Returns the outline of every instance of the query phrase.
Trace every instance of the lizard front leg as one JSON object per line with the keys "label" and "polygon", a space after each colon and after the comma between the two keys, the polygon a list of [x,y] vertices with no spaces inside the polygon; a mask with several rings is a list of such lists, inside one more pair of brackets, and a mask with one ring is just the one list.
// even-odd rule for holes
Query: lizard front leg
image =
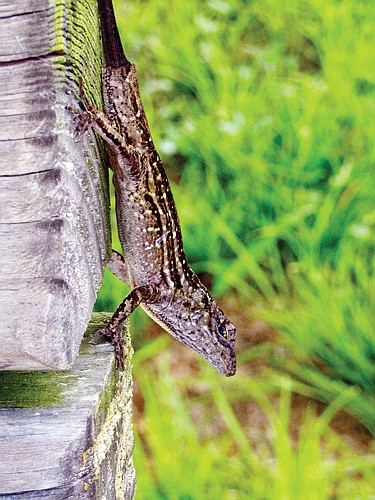
{"label": "lizard front leg", "polygon": [[124,343],[120,328],[120,324],[124,321],[129,318],[130,314],[139,306],[141,302],[150,303],[156,302],[161,296],[158,287],[150,285],[143,285],[135,288],[128,294],[118,307],[105,327],[97,331],[97,335],[110,338],[114,346],[117,365],[120,370],[124,370]]}
{"label": "lizard front leg", "polygon": [[107,263],[107,267],[111,272],[113,274],[119,279],[129,285],[131,283],[129,277],[127,266],[124,258],[121,254],[114,250],[112,250],[111,260]]}

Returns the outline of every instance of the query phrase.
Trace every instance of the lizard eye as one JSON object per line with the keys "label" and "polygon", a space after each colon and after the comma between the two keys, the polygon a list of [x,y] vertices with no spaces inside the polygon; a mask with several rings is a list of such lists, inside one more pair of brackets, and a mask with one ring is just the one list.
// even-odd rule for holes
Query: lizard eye
{"label": "lizard eye", "polygon": [[220,323],[218,327],[218,332],[222,337],[227,338],[228,336],[227,328],[226,327],[224,323]]}

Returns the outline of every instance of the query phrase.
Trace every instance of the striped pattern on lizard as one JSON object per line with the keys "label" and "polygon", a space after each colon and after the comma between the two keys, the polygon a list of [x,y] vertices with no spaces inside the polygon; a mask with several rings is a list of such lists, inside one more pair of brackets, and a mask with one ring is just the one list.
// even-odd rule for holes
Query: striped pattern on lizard
{"label": "striped pattern on lizard", "polygon": [[116,310],[109,322],[100,333],[110,336],[115,347],[119,368],[123,368],[122,340],[119,326],[139,305],[159,324],[174,337],[203,356],[218,370],[226,376],[234,375],[236,368],[234,347],[236,329],[187,263],[183,245],[179,220],[174,200],[163,164],[155,148],[140,97],[135,67],[125,56],[118,33],[111,0],[98,0],[105,60],[102,78],[105,113],[94,108],[86,97],[80,80],[81,96],[86,110],[77,112],[80,122],[77,131],[78,136],[91,127],[105,140],[115,190],[117,224],[124,257],[114,252],[108,267],[117,276],[131,286],[132,290]]}

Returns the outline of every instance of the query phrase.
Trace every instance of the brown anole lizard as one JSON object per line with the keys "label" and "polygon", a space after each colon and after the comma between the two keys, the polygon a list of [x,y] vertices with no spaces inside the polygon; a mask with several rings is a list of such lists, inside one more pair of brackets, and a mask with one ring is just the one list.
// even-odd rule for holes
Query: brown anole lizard
{"label": "brown anole lizard", "polygon": [[187,263],[183,246],[179,220],[174,201],[163,165],[153,143],[140,97],[135,67],[125,56],[118,32],[111,0],[98,0],[105,64],[102,74],[102,85],[105,108],[105,113],[94,108],[84,94],[81,80],[81,96],[85,106],[85,111],[78,112],[80,123],[77,129],[78,136],[91,126],[105,140],[115,189],[117,224],[124,257],[114,251],[108,266],[113,273],[133,288],[118,307],[108,323],[99,333],[110,336],[115,347],[119,368],[123,369],[123,343],[119,326],[138,305],[170,334],[202,355],[218,370],[226,376],[234,375],[236,368],[234,345],[236,329],[211,296]]}

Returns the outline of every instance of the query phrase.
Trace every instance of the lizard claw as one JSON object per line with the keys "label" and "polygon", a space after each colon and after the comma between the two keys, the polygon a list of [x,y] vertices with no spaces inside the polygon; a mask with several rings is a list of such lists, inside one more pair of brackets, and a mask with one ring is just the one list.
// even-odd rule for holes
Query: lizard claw
{"label": "lizard claw", "polygon": [[120,371],[124,371],[125,367],[124,362],[124,341],[122,336],[120,332],[115,332],[117,333],[112,336],[112,345],[114,346],[115,350],[115,355],[117,367]]}
{"label": "lizard claw", "polygon": [[69,105],[65,108],[74,115],[73,121],[77,124],[74,131],[74,140],[77,141],[89,130],[93,123],[93,116],[87,111],[83,111],[80,109]]}
{"label": "lizard claw", "polygon": [[92,126],[94,121],[95,112],[95,108],[91,105],[87,97],[83,88],[83,78],[80,74],[78,78],[79,84],[79,91],[82,102],[85,109],[83,110],[79,108],[68,105],[66,109],[74,115],[74,120],[77,124],[74,133],[74,138],[77,142]]}
{"label": "lizard claw", "polygon": [[108,324],[102,328],[96,331],[95,336],[97,340],[101,341],[105,340],[110,341],[114,347],[115,352],[116,364],[117,368],[121,371],[123,371],[125,367],[124,362],[124,341],[121,333],[119,329],[112,330]]}
{"label": "lizard claw", "polygon": [[107,325],[102,328],[98,329],[95,333],[95,340],[99,342],[106,342],[111,341],[112,337],[112,333],[108,325]]}

